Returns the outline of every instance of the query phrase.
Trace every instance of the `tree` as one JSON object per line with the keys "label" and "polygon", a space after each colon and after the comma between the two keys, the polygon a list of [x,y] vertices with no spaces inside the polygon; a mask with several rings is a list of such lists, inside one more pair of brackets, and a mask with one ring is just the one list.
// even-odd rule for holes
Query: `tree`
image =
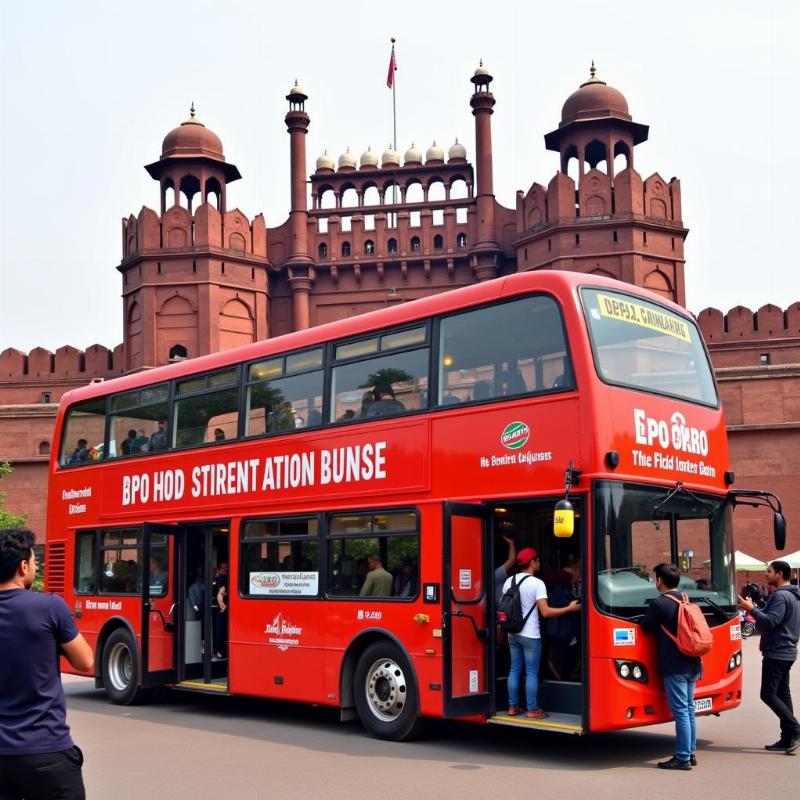
{"label": "tree", "polygon": [[[12,513],[5,508],[5,501],[6,497],[4,493],[0,492],[0,528],[9,528],[24,527],[27,520],[27,515],[23,514],[19,515]],[[11,465],[7,462],[0,462],[0,480],[4,477],[12,472]]]}

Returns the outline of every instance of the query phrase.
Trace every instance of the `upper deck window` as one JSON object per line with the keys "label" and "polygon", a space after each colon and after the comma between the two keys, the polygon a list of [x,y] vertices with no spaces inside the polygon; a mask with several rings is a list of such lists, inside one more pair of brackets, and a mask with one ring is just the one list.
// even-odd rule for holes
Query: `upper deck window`
{"label": "upper deck window", "polygon": [[532,296],[452,315],[441,321],[439,351],[439,406],[534,393],[575,388],[560,310],[552,298],[545,296]]}
{"label": "upper deck window", "polygon": [[176,397],[173,413],[173,431],[167,430],[165,434],[165,446],[181,446],[218,443],[236,439],[238,434],[238,409],[239,403],[238,370],[234,368],[225,371],[193,377],[176,383]]}
{"label": "upper deck window", "polygon": [[428,368],[427,326],[422,325],[409,329],[392,331],[365,339],[343,343],[335,347],[335,362],[340,362],[332,369],[331,422],[392,416],[427,407]]}
{"label": "upper deck window", "polygon": [[324,379],[322,347],[315,349],[273,358],[249,366],[248,377],[246,415],[247,424],[246,435],[250,436],[309,427],[316,427],[322,424],[322,399]]}
{"label": "upper deck window", "polygon": [[167,442],[166,433],[168,415],[169,385],[165,383],[118,395],[111,397],[111,425],[109,451],[109,457],[129,456],[141,453],[166,449]]}
{"label": "upper deck window", "polygon": [[597,370],[601,378],[606,382],[654,393],[665,394],[715,407],[718,399],[711,369],[699,332],[693,321],[660,305],[634,296],[607,290],[584,288],[581,292]]}
{"label": "upper deck window", "polygon": [[104,448],[105,426],[105,398],[96,398],[73,406],[69,409],[62,433],[59,461],[60,466],[85,464],[101,460],[105,457]]}

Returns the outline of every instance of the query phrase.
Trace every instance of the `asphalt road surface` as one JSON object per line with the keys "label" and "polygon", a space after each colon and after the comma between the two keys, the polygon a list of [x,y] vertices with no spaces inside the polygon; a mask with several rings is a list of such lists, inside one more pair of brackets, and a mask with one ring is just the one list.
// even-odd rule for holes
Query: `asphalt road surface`
{"label": "asphalt road surface", "polygon": [[[165,798],[176,800],[232,800],[239,798],[390,800],[540,798],[557,800],[619,798],[702,800],[755,798],[779,792],[782,797],[800,796],[800,756],[767,753],[762,746],[778,738],[777,718],[757,699],[760,668],[757,636],[745,641],[745,699],[741,707],[720,717],[701,717],[698,728],[698,767],[691,772],[666,772],[656,769],[656,761],[672,755],[672,724],[582,737],[497,726],[434,721],[423,739],[408,743],[390,743],[369,738],[358,722],[340,723],[335,710],[237,697],[226,697],[170,692],[156,703],[131,707],[112,706],[90,681],[65,675],[69,719],[75,741],[85,752],[84,776],[89,800],[131,800]],[[800,706],[800,665],[792,673],[792,695]]]}

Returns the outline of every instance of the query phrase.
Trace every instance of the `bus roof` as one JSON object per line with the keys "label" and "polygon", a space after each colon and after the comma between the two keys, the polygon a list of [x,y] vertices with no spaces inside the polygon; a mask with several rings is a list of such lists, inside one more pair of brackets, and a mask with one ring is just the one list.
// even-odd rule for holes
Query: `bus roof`
{"label": "bus roof", "polygon": [[227,366],[313,346],[438,315],[535,290],[571,292],[582,286],[593,286],[629,292],[665,306],[676,313],[692,318],[686,309],[646,289],[597,275],[553,270],[539,270],[519,273],[440,293],[393,306],[230,349],[127,375],[107,381],[99,380],[65,393],[61,401],[63,405],[115,392],[122,392],[161,382],[223,368]]}

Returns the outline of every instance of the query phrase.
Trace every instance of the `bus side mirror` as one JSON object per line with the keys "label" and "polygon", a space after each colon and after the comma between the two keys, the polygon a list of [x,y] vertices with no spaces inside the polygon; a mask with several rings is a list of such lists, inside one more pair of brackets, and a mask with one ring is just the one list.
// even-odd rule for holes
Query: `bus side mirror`
{"label": "bus side mirror", "polygon": [[786,521],[781,512],[775,512],[773,518],[773,524],[774,544],[776,550],[782,550],[785,548],[786,540]]}
{"label": "bus side mirror", "polygon": [[554,535],[559,538],[568,538],[572,536],[574,532],[574,508],[571,502],[565,498],[556,503],[554,511],[553,526]]}

